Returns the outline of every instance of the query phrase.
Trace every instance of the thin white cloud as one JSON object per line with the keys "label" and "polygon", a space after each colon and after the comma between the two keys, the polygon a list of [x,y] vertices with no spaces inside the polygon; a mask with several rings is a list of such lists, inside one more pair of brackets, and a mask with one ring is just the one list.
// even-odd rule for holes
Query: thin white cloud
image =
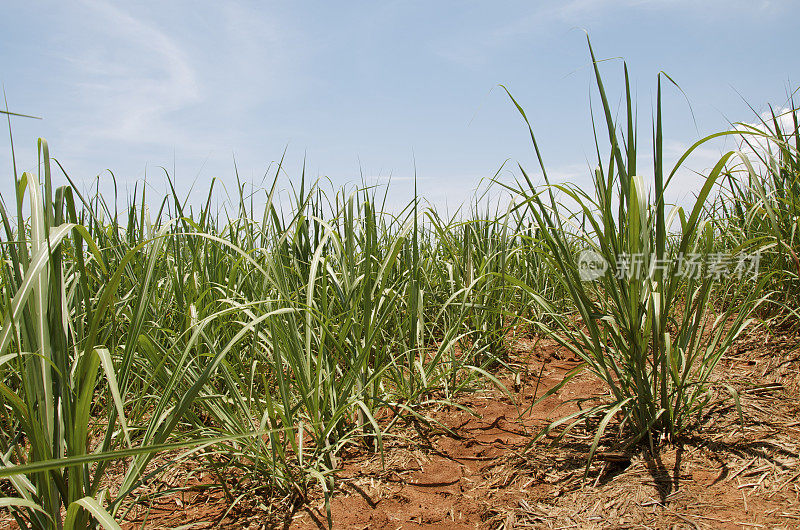
{"label": "thin white cloud", "polygon": [[763,175],[767,168],[766,164],[771,164],[778,159],[781,149],[787,147],[776,141],[778,131],[782,137],[789,139],[789,149],[795,149],[796,147],[791,139],[796,133],[795,120],[800,110],[787,107],[774,112],[766,111],[759,114],[759,120],[751,123],[741,122],[733,125],[733,130],[742,132],[741,137],[736,137],[738,156],[732,163],[738,165],[737,171],[744,172],[750,170],[742,159],[746,158],[753,170],[757,173]]}
{"label": "thin white cloud", "polygon": [[[774,149],[774,142],[769,141],[769,139],[759,135],[759,133],[765,133],[769,136],[774,136],[778,131],[782,135],[793,134],[795,130],[794,115],[799,111],[790,107],[786,107],[774,112],[770,111],[765,111],[759,114],[759,121],[749,122],[743,122],[734,124],[734,130],[756,134],[748,134],[745,136],[752,144],[757,145],[766,150]],[[743,149],[749,149],[747,142],[743,142]]]}
{"label": "thin white cloud", "polygon": [[569,22],[574,25],[576,20],[585,20],[586,17],[601,13],[613,7],[624,7],[661,0],[583,0],[570,0],[562,2],[553,2],[541,4],[505,23],[488,28],[482,33],[471,32],[467,38],[460,38],[441,43],[436,51],[442,58],[465,66],[475,68],[482,66],[491,59],[491,55],[521,37],[535,35],[541,30],[552,26],[554,22]]}
{"label": "thin white cloud", "polygon": [[768,14],[789,5],[792,0],[762,0],[758,2],[751,0],[708,0],[701,2],[694,0],[567,0],[559,2],[539,2],[526,13],[516,13],[511,22],[491,26],[491,22],[487,20],[487,29],[477,33],[472,29],[468,35],[447,35],[447,40],[437,43],[435,52],[446,60],[471,68],[478,68],[486,65],[499,50],[514,43],[520,38],[538,35],[544,30],[554,27],[555,23],[577,28],[605,17],[619,16],[619,10],[643,9],[668,10],[674,11],[680,9],[687,11],[687,16],[698,17],[702,12],[717,18],[720,9],[730,12],[738,10],[752,11],[756,9]]}
{"label": "thin white cloud", "polygon": [[181,133],[169,125],[168,114],[183,109],[202,100],[202,91],[185,50],[172,38],[156,26],[104,0],[84,0],[95,23],[97,42],[103,42],[103,47],[84,48],[71,58],[79,80],[76,87],[83,93],[85,103],[95,111],[81,133],[91,137],[101,137],[130,142],[163,143],[174,144]]}
{"label": "thin white cloud", "polygon": [[[281,13],[244,2],[228,2],[200,7],[186,1],[152,7],[147,4],[121,4],[106,0],[85,0],[60,14],[67,28],[52,32],[49,47],[53,55],[53,90],[57,85],[59,104],[43,112],[46,122],[57,126],[46,133],[53,149],[72,177],[82,181],[99,174],[108,181],[105,168],[111,169],[125,187],[148,174],[154,182],[164,182],[160,166],[177,168],[178,188],[188,190],[194,180],[205,183],[212,177],[232,178],[234,153],[242,179],[258,179],[265,168],[264,149],[254,132],[257,116],[297,85],[296,70],[302,67],[298,51],[286,37],[294,34],[290,23],[282,22]],[[291,137],[276,134],[283,143]]]}

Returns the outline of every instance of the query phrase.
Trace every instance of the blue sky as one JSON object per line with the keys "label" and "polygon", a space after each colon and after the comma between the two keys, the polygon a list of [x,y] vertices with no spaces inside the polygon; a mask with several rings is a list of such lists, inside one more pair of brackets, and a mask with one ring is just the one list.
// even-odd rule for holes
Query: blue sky
{"label": "blue sky", "polygon": [[[497,84],[505,84],[525,108],[538,135],[549,171],[555,179],[586,183],[594,152],[588,102],[593,89],[584,29],[589,32],[598,57],[627,59],[637,97],[644,146],[649,134],[656,75],[662,69],[680,84],[692,105],[694,120],[684,97],[675,89],[665,91],[666,149],[673,158],[698,137],[727,127],[728,121],[754,121],[746,100],[760,112],[769,104],[782,108],[800,65],[790,37],[796,30],[797,4],[788,0],[620,0],[567,0],[560,2],[205,2],[116,2],[94,0],[75,2],[15,2],[5,5],[0,23],[0,76],[12,111],[41,116],[43,121],[13,119],[17,159],[20,169],[36,168],[36,137],[46,137],[52,151],[78,183],[91,183],[97,174],[108,187],[107,169],[115,173],[123,192],[145,176],[157,192],[165,188],[160,166],[175,167],[179,190],[204,195],[213,176],[229,186],[234,182],[234,155],[242,178],[257,183],[287,148],[286,179],[297,179],[305,157],[309,177],[328,177],[336,184],[393,181],[393,198],[399,202],[409,192],[415,168],[421,192],[435,205],[453,208],[508,160],[536,170],[525,125]],[[608,61],[602,67],[615,102],[621,94],[621,61]],[[688,166],[698,170],[711,166],[723,145],[702,149]],[[0,164],[8,176],[0,186],[5,197],[10,192],[11,162],[7,139],[0,144]],[[688,172],[673,193],[689,193],[696,183]]]}

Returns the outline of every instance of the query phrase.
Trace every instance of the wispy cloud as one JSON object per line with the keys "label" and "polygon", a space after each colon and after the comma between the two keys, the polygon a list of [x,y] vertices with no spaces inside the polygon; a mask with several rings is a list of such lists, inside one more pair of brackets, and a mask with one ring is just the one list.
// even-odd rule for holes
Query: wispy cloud
{"label": "wispy cloud", "polygon": [[547,2],[535,3],[526,11],[521,11],[512,17],[504,17],[502,22],[494,25],[488,19],[484,30],[477,32],[471,30],[468,35],[449,34],[436,45],[436,53],[446,60],[471,68],[480,68],[492,60],[495,54],[523,38],[547,34],[549,29],[556,27],[567,28],[580,28],[587,24],[612,17],[629,18],[632,10],[661,10],[673,12],[682,11],[692,18],[698,18],[703,12],[708,16],[718,17],[722,9],[726,14],[742,10],[751,12],[755,9],[768,14],[786,7],[793,0],[707,0],[700,2],[693,0],[566,0],[562,2]]}
{"label": "wispy cloud", "polygon": [[[733,129],[742,132],[741,137],[736,137],[740,157],[746,157],[757,172],[764,172],[766,163],[778,158],[781,149],[787,147],[776,140],[778,135],[790,138],[797,133],[795,120],[800,120],[798,116],[800,110],[790,107],[786,107],[778,110],[759,113],[758,120],[750,123],[742,122],[735,124]],[[790,149],[794,148],[790,141]]]}
{"label": "wispy cloud", "polygon": [[267,163],[254,146],[256,116],[281,93],[296,84],[286,70],[294,51],[287,46],[279,15],[243,2],[228,2],[206,6],[201,17],[191,3],[178,2],[154,9],[142,4],[120,4],[107,0],[80,0],[79,9],[69,10],[69,29],[55,54],[59,86],[69,104],[62,103],[46,117],[61,126],[49,136],[68,164],[68,169],[82,178],[101,173],[106,166],[127,183],[141,177],[146,167],[171,166],[174,160],[182,176],[182,186],[191,182],[183,179],[233,174],[233,153],[237,153],[243,175],[252,173],[244,162],[256,158],[258,164]]}
{"label": "wispy cloud", "polygon": [[539,34],[540,30],[551,28],[554,22],[568,22],[572,24],[596,15],[615,7],[629,7],[635,5],[655,3],[665,3],[664,0],[566,0],[568,1],[539,4],[513,18],[510,22],[503,22],[494,26],[487,22],[487,28],[478,34],[470,33],[469,37],[460,36],[455,40],[444,41],[439,44],[437,50],[438,55],[450,61],[469,67],[477,68],[488,62],[493,54],[520,38]]}
{"label": "wispy cloud", "polygon": [[81,91],[86,106],[94,110],[79,133],[88,141],[98,137],[138,143],[176,143],[182,133],[169,124],[169,114],[202,101],[203,93],[185,50],[171,37],[155,25],[124,10],[109,2],[98,0],[85,0],[87,13],[97,34],[92,36],[95,42],[104,42],[103,47],[85,46],[69,58],[76,70],[76,88]]}

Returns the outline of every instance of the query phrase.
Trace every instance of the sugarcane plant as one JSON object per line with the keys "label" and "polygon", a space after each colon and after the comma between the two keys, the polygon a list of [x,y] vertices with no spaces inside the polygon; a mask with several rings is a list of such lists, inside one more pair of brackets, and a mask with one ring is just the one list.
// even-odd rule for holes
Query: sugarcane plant
{"label": "sugarcane plant", "polygon": [[599,134],[595,128],[598,164],[592,175],[593,189],[587,190],[571,184],[551,184],[531,125],[521,106],[511,97],[527,125],[546,185],[536,187],[528,173],[520,165],[521,179],[510,188],[522,196],[521,208],[531,217],[543,243],[542,251],[574,306],[574,312],[564,312],[527,285],[546,318],[536,323],[538,330],[551,336],[582,360],[547,397],[586,369],[604,383],[606,392],[576,412],[556,420],[541,431],[535,439],[557,432],[556,441],[579,424],[585,424],[595,431],[587,459],[590,464],[608,426],[615,420],[623,437],[623,450],[643,442],[653,450],[664,441],[673,441],[695,425],[710,396],[711,373],[722,355],[749,323],[749,315],[758,302],[760,278],[754,279],[747,256],[736,256],[735,268],[740,266],[739,303],[721,309],[710,303],[720,268],[714,262],[716,233],[704,210],[732,153],[725,153],[708,174],[691,207],[668,206],[664,197],[673,178],[693,151],[719,134],[702,139],[689,148],[667,174],[664,164],[661,100],[661,84],[664,74],[659,74],[653,129],[653,174],[648,180],[638,172],[636,113],[631,97],[627,66],[624,66],[626,105],[621,126],[615,122],[594,53],[589,45],[608,143],[608,159],[602,162]]}
{"label": "sugarcane plant", "polygon": [[758,123],[734,123],[734,130],[739,132],[738,139],[741,146],[724,172],[723,192],[715,205],[715,219],[724,230],[724,243],[731,248],[744,248],[761,254],[761,269],[770,276],[765,288],[770,294],[769,300],[762,308],[763,315],[794,324],[798,321],[797,304],[800,294],[800,194],[800,129],[798,125],[798,110],[791,97],[789,107],[778,112],[771,108],[767,117],[758,116]]}

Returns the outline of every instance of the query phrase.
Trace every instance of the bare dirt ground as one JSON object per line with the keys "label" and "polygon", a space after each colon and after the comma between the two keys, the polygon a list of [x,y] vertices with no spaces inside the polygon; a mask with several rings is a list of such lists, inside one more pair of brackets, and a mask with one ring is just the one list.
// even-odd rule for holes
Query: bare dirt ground
{"label": "bare dirt ground", "polygon": [[[545,439],[528,448],[531,437],[549,421],[578,409],[574,398],[600,394],[604,388],[587,373],[575,378],[557,394],[532,408],[531,403],[559,382],[577,363],[548,340],[511,339],[513,365],[520,376],[505,372],[498,374],[513,398],[496,388],[460,396],[457,407],[441,407],[426,412],[440,424],[407,423],[385,442],[384,458],[362,448],[346,453],[330,508],[334,528],[757,528],[788,528],[800,525],[800,420],[800,337],[796,333],[759,331],[739,341],[718,366],[714,396],[697,435],[661,449],[653,456],[647,449],[624,455],[611,446],[602,446],[585,479],[586,457],[593,433],[577,428],[555,446]],[[150,500],[143,500],[129,512],[123,528],[328,528],[324,499],[319,490],[304,503],[264,498],[237,487],[235,476],[225,479],[235,503],[226,498],[218,478],[196,463],[176,467],[150,484]],[[739,411],[728,387],[738,392],[744,426],[740,422]]]}
{"label": "bare dirt ground", "polygon": [[[576,365],[575,359],[564,359],[551,341],[517,341],[514,348],[524,376],[504,381],[514,391],[516,405],[497,389],[462,401],[480,417],[457,410],[439,410],[435,417],[454,432],[434,431],[391,447],[384,468],[377,459],[366,456],[346,463],[340,494],[331,502],[334,525],[344,528],[787,528],[800,523],[799,447],[797,337],[758,334],[739,342],[718,368],[718,378],[738,391],[745,425],[742,429],[734,399],[715,401],[706,413],[702,434],[659,451],[654,457],[647,450],[628,455],[602,449],[584,481],[586,457],[593,433],[577,431],[554,447],[543,441],[525,451],[531,435],[551,420],[577,409],[572,399],[602,392],[602,387],[587,374],[574,380],[559,393],[519,416],[529,407],[535,390],[538,395],[557,384],[565,372]],[[318,528],[326,526],[324,507],[307,505],[292,517],[290,528]],[[542,379],[536,387],[542,365]]]}

